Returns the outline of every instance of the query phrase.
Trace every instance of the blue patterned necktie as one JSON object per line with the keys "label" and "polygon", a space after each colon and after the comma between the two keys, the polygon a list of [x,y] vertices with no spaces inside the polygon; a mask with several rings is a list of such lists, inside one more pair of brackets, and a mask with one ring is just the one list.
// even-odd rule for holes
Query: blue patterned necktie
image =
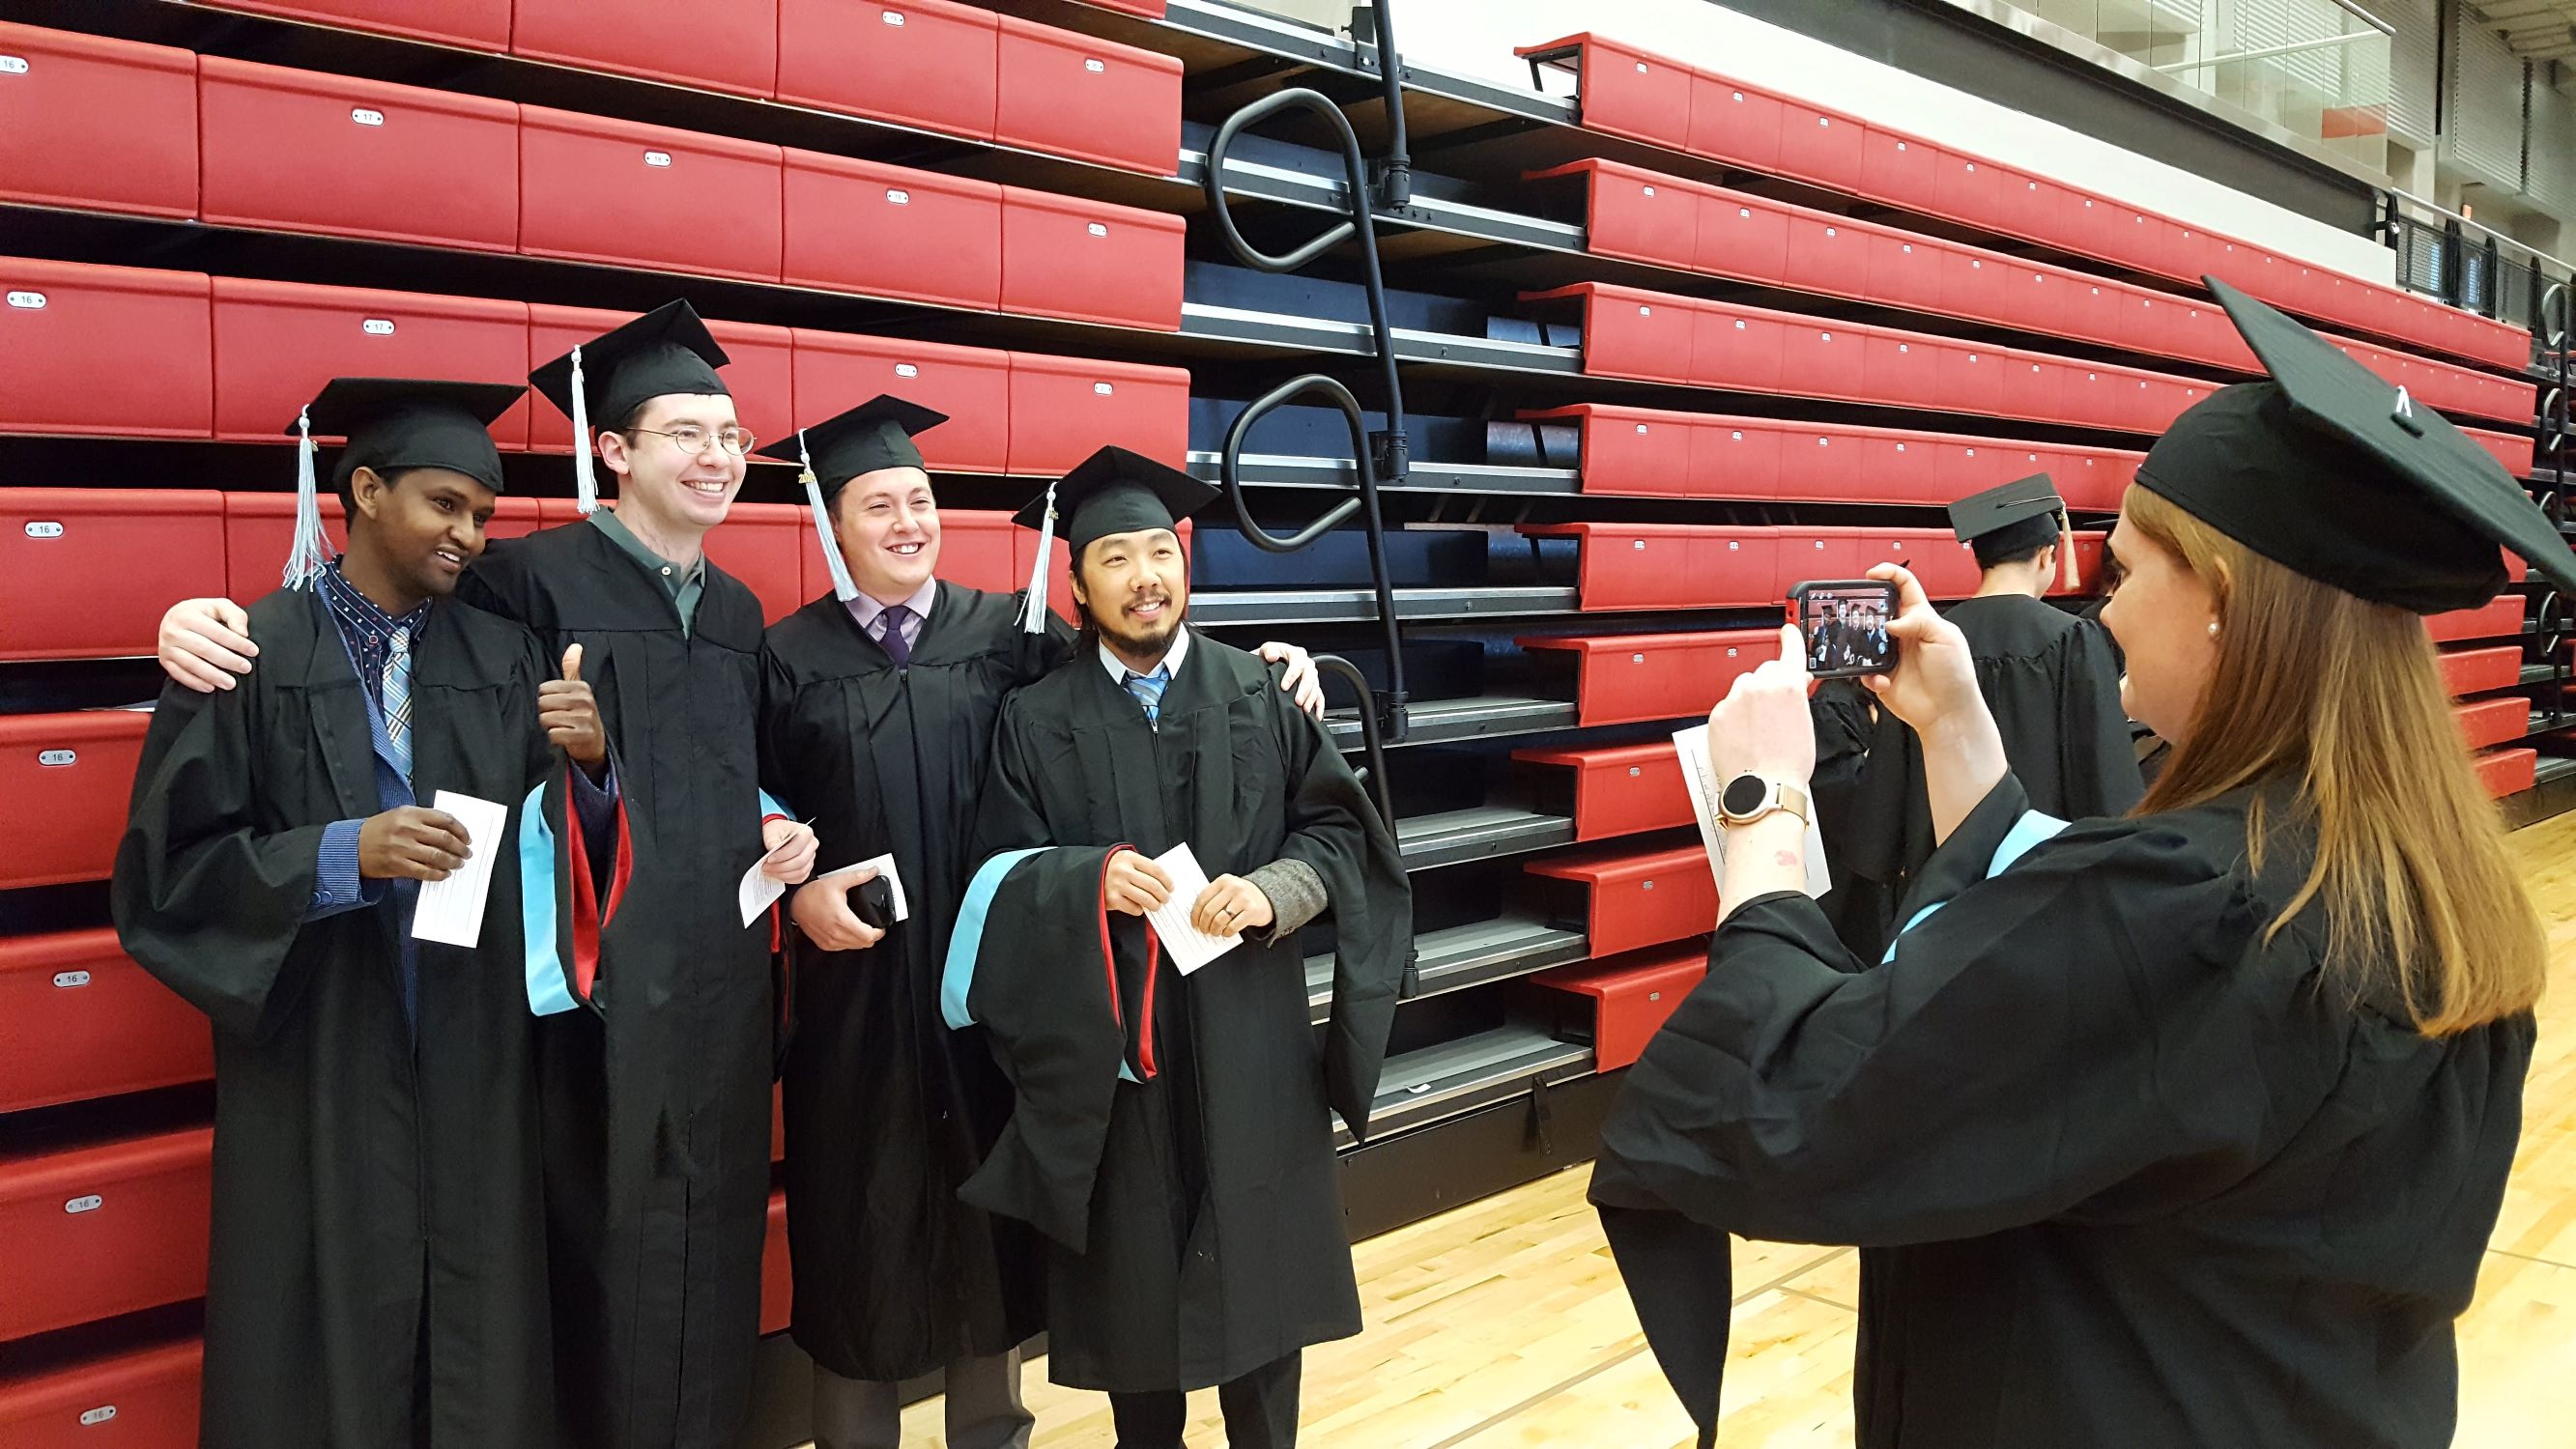
{"label": "blue patterned necktie", "polygon": [[410,630],[398,627],[392,634],[382,676],[382,707],[389,750],[395,768],[404,779],[409,780],[412,761],[409,733],[412,721],[409,681],[411,671]]}
{"label": "blue patterned necktie", "polygon": [[877,638],[892,661],[899,667],[907,666],[912,647],[905,635],[904,625],[912,618],[912,612],[904,604],[887,605],[878,616],[883,630]]}
{"label": "blue patterned necktie", "polygon": [[1168,673],[1159,668],[1154,675],[1140,675],[1131,671],[1126,674],[1123,683],[1128,692],[1142,705],[1150,723],[1158,722],[1159,703],[1170,681]]}

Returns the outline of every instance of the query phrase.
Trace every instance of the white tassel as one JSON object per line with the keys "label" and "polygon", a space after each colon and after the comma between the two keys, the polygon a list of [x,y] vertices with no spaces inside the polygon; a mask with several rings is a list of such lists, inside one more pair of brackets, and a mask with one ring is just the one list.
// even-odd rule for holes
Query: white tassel
{"label": "white tassel", "polygon": [[1053,524],[1055,520],[1055,485],[1051,483],[1046,495],[1035,560],[1027,587],[1022,622],[1023,632],[1029,634],[1043,634],[1048,628],[1048,595],[1052,572]]}
{"label": "white tassel", "polygon": [[801,480],[809,502],[819,543],[826,561],[836,597],[845,604],[857,597],[859,592],[849,573],[830,521],[826,501],[806,448],[805,430],[798,429],[799,456],[802,467]]}
{"label": "white tassel", "polygon": [[585,517],[595,512],[599,506],[594,459],[594,441],[587,412],[581,349],[577,345],[571,351],[571,419],[576,442],[576,508]]}
{"label": "white tassel", "polygon": [[320,514],[318,495],[316,449],[310,430],[309,409],[299,411],[298,474],[294,536],[283,574],[284,587],[294,589],[310,586],[329,562],[329,549]]}

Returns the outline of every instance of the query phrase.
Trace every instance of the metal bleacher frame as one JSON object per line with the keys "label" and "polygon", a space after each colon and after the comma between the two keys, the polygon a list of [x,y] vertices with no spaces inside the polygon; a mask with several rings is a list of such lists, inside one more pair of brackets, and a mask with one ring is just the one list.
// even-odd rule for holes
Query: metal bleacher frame
{"label": "metal bleacher frame", "polygon": [[[2140,448],[2111,430],[1587,373],[1584,334],[1531,295],[1585,282],[1784,311],[1850,328],[1892,327],[1948,343],[2021,347],[2218,386],[2240,368],[1596,251],[1576,188],[1535,174],[1599,159],[2189,299],[2190,289],[2105,262],[1584,125],[1583,100],[1501,87],[1401,61],[1382,0],[1353,39],[1216,0],[1121,6],[1073,0],[995,0],[980,7],[1178,58],[1183,66],[1181,147],[1169,176],[789,103],[176,0],[11,0],[0,19],[796,147],[1139,208],[1188,222],[1188,281],[1176,331],[888,299],[814,287],[0,202],[0,254],[356,286],[402,287],[631,310],[683,292],[728,321],[1061,352],[1110,362],[1184,364],[1215,425],[1193,429],[1186,464],[1225,488],[1236,517],[1199,520],[1193,558],[1230,571],[1195,590],[1192,621],[1236,641],[1285,636],[1314,648],[1332,679],[1332,734],[1365,762],[1416,881],[1420,927],[1370,1141],[1342,1140],[1348,1224],[1360,1236],[1588,1158],[1619,1073],[1603,1070],[1586,1019],[1527,978],[1592,961],[1594,944],[1560,888],[1521,869],[1583,834],[1545,755],[1652,744],[1687,714],[1588,724],[1561,650],[1522,647],[1516,636],[1633,636],[1750,630],[1778,622],[1777,606],[1586,607],[1565,524],[1898,529],[1938,521],[1917,504],[1589,492],[1562,408],[1623,403],[1709,417],[1716,408],[1823,428],[1908,426],[2072,448]],[[2517,630],[2486,622],[2458,642],[2519,648],[2533,782],[2505,802],[2516,823],[2576,808],[2570,604],[2530,584]],[[17,478],[68,477],[112,459],[116,476],[274,489],[287,472],[283,445],[11,437],[0,442]],[[2534,290],[2533,417],[2501,431],[2534,442],[2533,494],[2576,537],[2576,364],[2565,281]],[[138,660],[0,665],[0,712],[118,703],[151,675]],[[0,893],[7,934],[92,923],[95,891]],[[959,511],[1017,506],[1031,485],[991,473],[941,473],[942,503]],[[803,1411],[777,1403],[796,1368],[776,1339],[757,1440],[792,1443]],[[202,1087],[138,1095],[119,1125],[201,1121]],[[1480,567],[1397,559],[1398,544],[1479,540]],[[75,1105],[0,1118],[75,1141],[91,1120]],[[1299,445],[1261,452],[1262,424],[1318,398]],[[1315,949],[1305,961],[1315,1022],[1329,1011],[1331,955]],[[761,467],[745,498],[786,503],[790,474]],[[1619,835],[1608,845],[1671,848],[1679,831]],[[188,1333],[184,1304],[147,1324],[156,1335]],[[95,1347],[82,1329],[47,1348],[60,1361]]]}

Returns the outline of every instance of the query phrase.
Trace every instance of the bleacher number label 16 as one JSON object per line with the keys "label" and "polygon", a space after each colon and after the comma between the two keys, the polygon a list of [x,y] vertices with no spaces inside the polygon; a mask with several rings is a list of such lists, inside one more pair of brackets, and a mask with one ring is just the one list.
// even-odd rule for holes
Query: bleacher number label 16
{"label": "bleacher number label 16", "polygon": [[38,540],[55,540],[65,536],[64,525],[58,521],[29,521],[24,526],[24,533],[28,538]]}
{"label": "bleacher number label 16", "polygon": [[24,58],[12,55],[0,55],[0,74],[11,75],[26,75],[29,71],[29,63]]}
{"label": "bleacher number label 16", "polygon": [[105,1405],[84,1412],[79,1419],[79,1423],[85,1427],[94,1426],[114,1419],[118,1411],[114,1405]]}

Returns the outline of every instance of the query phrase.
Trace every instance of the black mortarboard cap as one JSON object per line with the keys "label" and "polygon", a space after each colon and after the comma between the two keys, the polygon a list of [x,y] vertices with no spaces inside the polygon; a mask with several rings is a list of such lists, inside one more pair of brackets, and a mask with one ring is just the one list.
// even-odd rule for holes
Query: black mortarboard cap
{"label": "black mortarboard cap", "polygon": [[331,380],[284,433],[296,437],[306,424],[315,436],[339,435],[347,439],[334,466],[332,484],[342,488],[360,466],[383,473],[402,468],[438,467],[466,475],[498,493],[505,488],[499,453],[487,427],[526,393],[520,385],[384,378],[338,378]]}
{"label": "black mortarboard cap", "polygon": [[595,426],[614,427],[624,422],[638,406],[652,398],[672,394],[729,395],[729,390],[716,371],[730,361],[687,300],[675,300],[579,346],[582,377],[581,410],[576,412],[573,382],[574,354],[568,353],[532,371],[529,382],[568,416],[585,416]]}
{"label": "black mortarboard cap", "polygon": [[2213,278],[2205,279],[2271,378],[2224,388],[2185,412],[2150,450],[2137,481],[2264,558],[2368,600],[2426,613],[2473,607],[2495,596],[2507,581],[2499,550],[2509,548],[2562,588],[2576,589],[2576,555],[2500,463],[2454,426],[2286,315]]}
{"label": "black mortarboard cap", "polygon": [[927,468],[914,437],[949,420],[947,415],[890,395],[880,395],[760,450],[759,455],[791,463],[809,463],[827,503],[850,479],[871,472],[898,467]]}
{"label": "black mortarboard cap", "polygon": [[1182,471],[1114,445],[1101,448],[1013,517],[1023,527],[1046,530],[1049,494],[1064,537],[1078,559],[1088,543],[1109,535],[1155,528],[1176,529],[1178,522],[1217,499],[1219,490]]}
{"label": "black mortarboard cap", "polygon": [[1947,509],[1957,541],[1965,544],[2013,526],[2044,519],[2048,526],[2044,532],[2034,532],[2033,548],[2056,537],[2058,516],[2067,508],[2048,474],[2042,473],[1983,491],[1951,503]]}

